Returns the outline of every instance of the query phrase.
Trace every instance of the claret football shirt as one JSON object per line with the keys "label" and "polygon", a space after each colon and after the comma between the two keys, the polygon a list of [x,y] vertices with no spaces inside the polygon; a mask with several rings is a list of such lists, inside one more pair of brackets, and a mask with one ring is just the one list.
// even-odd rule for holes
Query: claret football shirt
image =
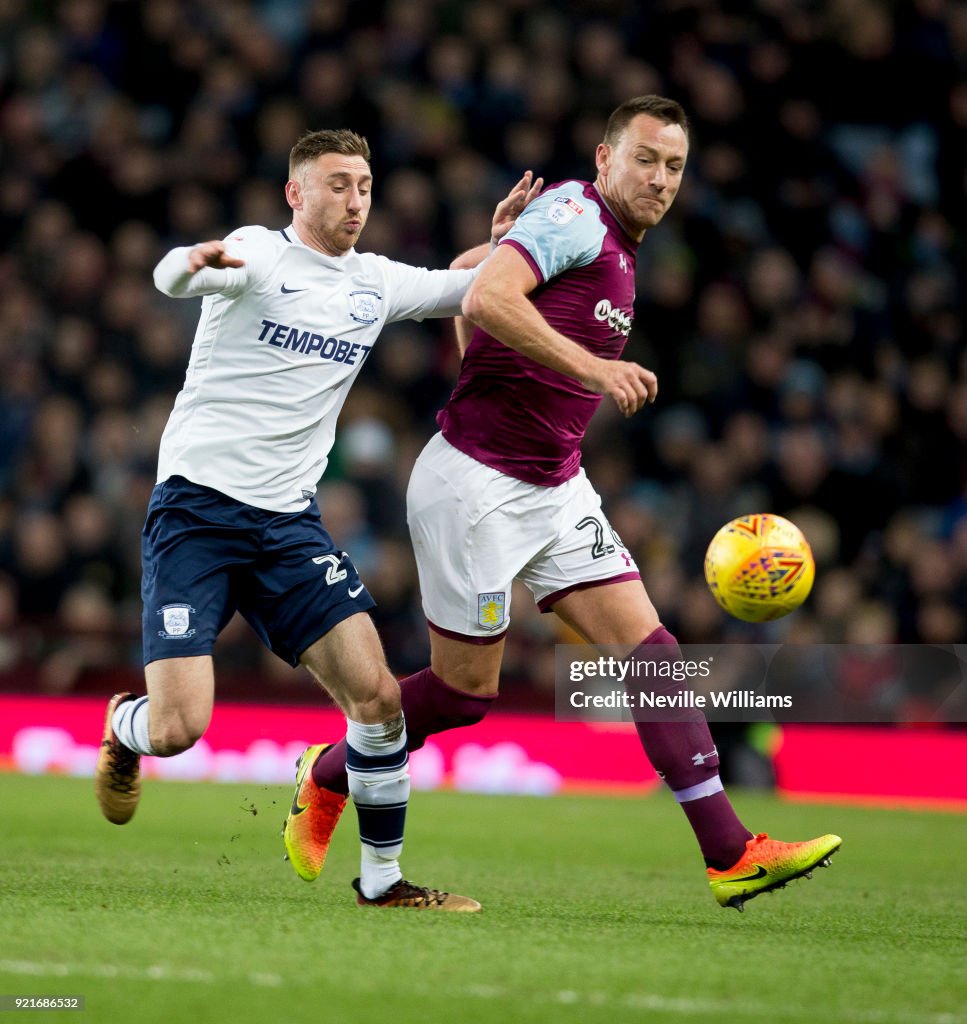
{"label": "claret football shirt", "polygon": [[[580,446],[589,422],[602,398],[574,379],[545,367],[513,350],[478,327],[465,353],[458,384],[437,421],[446,440],[464,453],[508,475],[534,484],[555,486],[578,474],[580,466]],[[624,348],[632,325],[637,241],[627,235],[591,183],[570,180],[550,187],[526,208],[500,244],[513,246],[528,261],[539,283],[529,297],[549,324],[599,357],[618,359]]]}

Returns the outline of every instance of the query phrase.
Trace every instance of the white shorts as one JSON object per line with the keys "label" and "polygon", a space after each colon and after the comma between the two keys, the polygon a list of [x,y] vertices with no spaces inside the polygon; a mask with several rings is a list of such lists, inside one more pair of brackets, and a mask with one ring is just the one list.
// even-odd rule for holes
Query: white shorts
{"label": "white shorts", "polygon": [[415,463],[407,491],[407,517],[419,573],[424,612],[431,627],[440,633],[489,643],[500,639],[510,622],[511,584],[517,578],[529,588],[543,612],[571,590],[627,579],[641,579],[636,564],[602,513],[601,500],[582,471],[556,488],[530,484],[501,473],[458,451],[438,433],[430,440]]}

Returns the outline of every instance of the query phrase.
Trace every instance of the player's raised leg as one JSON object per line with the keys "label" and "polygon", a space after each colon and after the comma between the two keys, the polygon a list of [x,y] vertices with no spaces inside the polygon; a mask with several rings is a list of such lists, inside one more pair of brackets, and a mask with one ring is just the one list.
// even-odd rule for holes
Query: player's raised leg
{"label": "player's raised leg", "polygon": [[211,656],[164,659],[152,662],[144,668],[148,695],[139,697],[129,693],[117,693],[108,704],[99,755],[95,770],[95,793],[103,815],[112,823],[125,824],[133,817],[140,798],[140,759],[142,755],[171,756],[190,748],[203,734],[211,718],[214,693],[214,680]]}
{"label": "player's raised leg", "polygon": [[[640,741],[653,766],[675,795],[694,831],[707,864],[724,868],[734,863],[745,852],[745,843],[754,834],[741,824],[725,794],[718,771],[718,756],[704,717],[699,710],[693,709],[685,722],[635,722]],[[632,658],[672,661],[681,656],[676,640],[659,622],[657,613],[640,581],[632,580],[602,585],[569,593],[553,604],[553,609],[564,621],[592,643],[634,647]]]}
{"label": "player's raised leg", "polygon": [[[754,836],[738,818],[725,791],[719,773],[719,756],[702,712],[692,708],[676,722],[635,721],[641,743],[655,770],[673,792],[693,830],[705,860],[709,882],[720,905],[741,908],[743,902],[767,890],[774,889],[822,864],[841,844],[838,836],[826,836],[808,843],[781,843],[764,835]],[[624,581],[573,591],[552,605],[556,614],[593,644],[635,646],[629,657],[642,661],[671,662],[682,659],[676,638],[660,624],[657,613],[640,581]],[[661,677],[656,673],[653,678],[667,678],[670,691],[681,687],[670,676]]]}
{"label": "player's raised leg", "polygon": [[[304,652],[301,659],[347,714],[346,765],[348,789],[357,810],[361,847],[361,875],[354,883],[361,905],[454,911],[477,911],[480,905],[469,898],[415,886],[404,880],[399,864],[409,792],[408,759],[405,723],[401,708],[399,686],[386,665],[379,639],[368,615],[356,613],[338,623]],[[337,817],[326,807],[317,815],[310,771],[306,770],[284,830],[290,858],[298,866],[310,869],[323,862]],[[305,787],[306,803],[299,800]]]}
{"label": "player's raised leg", "polygon": [[113,823],[124,824],[133,817],[140,794],[140,756],[172,756],[189,748],[203,735],[211,719],[214,696],[214,674],[211,654],[217,635],[237,608],[232,586],[239,567],[251,561],[259,552],[259,541],[248,531],[244,506],[226,496],[178,477],[156,484],[151,497],[141,541],[142,583],[142,640],[147,696],[117,694],[108,705],[95,777],[95,791],[104,816]]}

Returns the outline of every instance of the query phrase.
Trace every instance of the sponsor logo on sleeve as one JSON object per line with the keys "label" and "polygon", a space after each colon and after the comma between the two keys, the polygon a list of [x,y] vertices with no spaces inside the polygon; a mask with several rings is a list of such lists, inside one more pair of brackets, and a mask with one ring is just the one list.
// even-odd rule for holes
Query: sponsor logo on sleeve
{"label": "sponsor logo on sleeve", "polygon": [[565,196],[557,196],[547,210],[546,215],[551,221],[559,225],[567,224],[577,216],[584,212],[584,207],[572,198]]}

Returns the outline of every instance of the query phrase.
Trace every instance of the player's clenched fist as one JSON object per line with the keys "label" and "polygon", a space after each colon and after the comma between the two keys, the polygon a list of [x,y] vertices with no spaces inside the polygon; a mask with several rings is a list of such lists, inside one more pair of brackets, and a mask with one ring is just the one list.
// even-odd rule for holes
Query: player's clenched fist
{"label": "player's clenched fist", "polygon": [[655,373],[631,361],[596,359],[592,375],[583,381],[592,391],[612,397],[618,408],[627,418],[640,410],[644,404],[654,402],[658,389],[658,381]]}
{"label": "player's clenched fist", "polygon": [[222,241],[214,240],[197,245],[191,249],[188,255],[188,266],[190,273],[194,274],[205,267],[211,267],[219,269],[240,267],[244,265],[244,261],[229,255]]}

